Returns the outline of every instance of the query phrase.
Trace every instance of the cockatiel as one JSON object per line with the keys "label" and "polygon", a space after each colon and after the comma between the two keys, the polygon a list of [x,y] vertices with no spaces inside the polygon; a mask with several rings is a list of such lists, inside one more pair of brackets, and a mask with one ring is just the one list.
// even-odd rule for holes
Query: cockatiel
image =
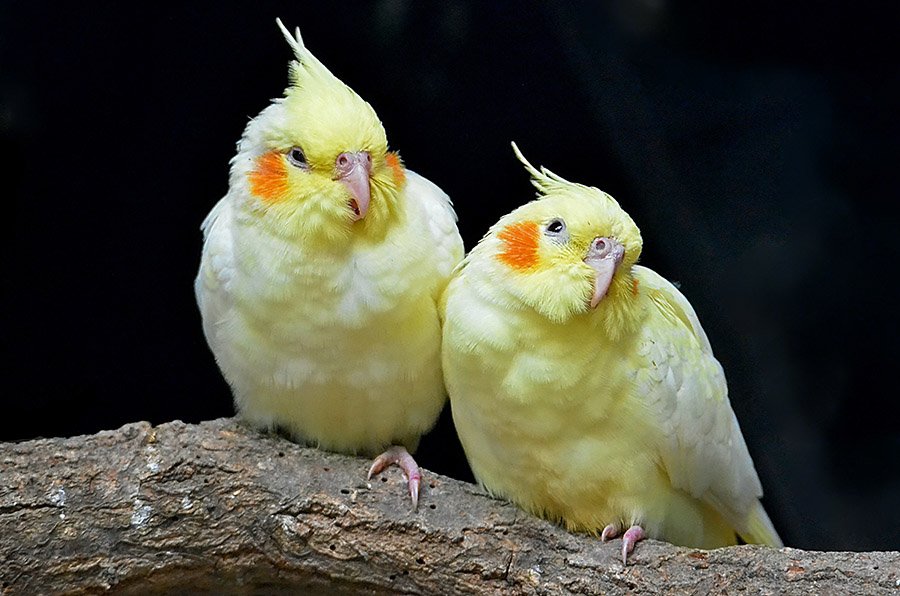
{"label": "cockatiel", "polygon": [[508,499],[535,514],[563,523],[571,530],[600,534],[603,540],[623,535],[623,561],[638,541],[647,536],[690,547],[713,548],[736,543],[736,534],[747,542],[781,546],[781,542],[759,500],[762,489],[728,398],[724,373],[691,306],[677,288],[650,269],[636,265],[643,243],[637,226],[612,197],[598,189],[571,183],[547,170],[532,167],[513,144],[516,154],[530,173],[541,196],[504,216],[468,255],[445,292],[443,362],[454,422],[474,475],[491,494]]}
{"label": "cockatiel", "polygon": [[420,473],[411,455],[421,435],[433,425],[446,399],[441,370],[438,301],[452,271],[464,255],[450,199],[437,186],[403,166],[398,155],[388,150],[385,131],[373,108],[337,78],[304,46],[299,31],[293,36],[277,21],[297,59],[290,64],[291,82],[283,98],[277,99],[248,124],[231,163],[230,190],[203,222],[204,246],[195,288],[207,341],[233,392],[239,415],[260,428],[282,428],[299,441],[337,452],[377,455],[369,476],[395,462],[407,476],[414,507],[418,499]]}

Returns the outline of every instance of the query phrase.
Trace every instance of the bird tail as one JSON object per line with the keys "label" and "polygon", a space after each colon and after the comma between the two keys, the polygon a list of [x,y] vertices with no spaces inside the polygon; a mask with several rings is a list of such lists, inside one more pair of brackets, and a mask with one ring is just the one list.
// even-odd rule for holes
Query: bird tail
{"label": "bird tail", "polygon": [[757,501],[748,516],[744,531],[739,532],[742,539],[749,544],[760,544],[778,548],[783,547],[783,543],[775,529],[761,502]]}

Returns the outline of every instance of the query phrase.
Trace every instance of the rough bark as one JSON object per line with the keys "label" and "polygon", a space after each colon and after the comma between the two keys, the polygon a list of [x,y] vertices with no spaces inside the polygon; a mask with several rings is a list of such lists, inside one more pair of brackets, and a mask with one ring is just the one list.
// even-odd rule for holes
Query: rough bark
{"label": "rough bark", "polygon": [[625,568],[619,559],[620,541],[604,544],[588,536],[573,535],[485,495],[475,486],[426,472],[421,507],[413,513],[400,471],[394,467],[369,483],[364,479],[368,461],[300,447],[281,438],[257,433],[228,418],[195,425],[176,422],[154,427],[142,422],[97,435],[0,445],[0,590],[3,594],[92,593],[108,590],[123,593],[181,592],[226,594],[321,593],[671,594],[704,593],[880,594],[900,592],[900,552],[824,553],[742,546],[706,552],[649,541],[641,543]]}

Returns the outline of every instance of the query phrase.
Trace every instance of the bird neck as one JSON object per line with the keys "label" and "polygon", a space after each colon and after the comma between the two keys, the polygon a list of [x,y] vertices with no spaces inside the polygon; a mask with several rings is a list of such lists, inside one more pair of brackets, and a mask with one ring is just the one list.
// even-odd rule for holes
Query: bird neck
{"label": "bird neck", "polygon": [[607,294],[600,303],[595,311],[588,313],[588,316],[595,320],[610,339],[616,341],[633,332],[638,328],[643,312],[640,305],[639,296],[640,289],[637,280],[630,268],[622,271],[614,277]]}
{"label": "bird neck", "polygon": [[351,231],[351,242],[355,244],[364,245],[378,244],[384,241],[391,231],[403,228],[406,222],[407,215],[404,202],[402,200],[403,189],[391,186],[380,186],[372,183],[372,203],[369,212],[365,218],[352,224]]}

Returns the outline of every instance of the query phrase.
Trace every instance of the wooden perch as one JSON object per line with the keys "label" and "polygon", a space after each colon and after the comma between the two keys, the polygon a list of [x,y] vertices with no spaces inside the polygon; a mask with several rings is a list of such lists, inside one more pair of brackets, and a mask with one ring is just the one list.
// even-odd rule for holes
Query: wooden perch
{"label": "wooden perch", "polygon": [[706,552],[649,541],[640,543],[626,568],[620,560],[620,541],[604,544],[593,537],[574,535],[482,494],[478,487],[426,472],[420,509],[413,513],[401,474],[395,467],[369,483],[364,479],[368,461],[299,447],[279,437],[261,434],[227,418],[196,425],[175,422],[155,427],[143,422],[91,436],[0,444],[0,590],[3,594],[88,593],[110,590],[123,594],[177,592],[226,594],[343,593],[637,594],[706,593],[876,594],[900,592],[900,552],[820,553],[744,546]]}

